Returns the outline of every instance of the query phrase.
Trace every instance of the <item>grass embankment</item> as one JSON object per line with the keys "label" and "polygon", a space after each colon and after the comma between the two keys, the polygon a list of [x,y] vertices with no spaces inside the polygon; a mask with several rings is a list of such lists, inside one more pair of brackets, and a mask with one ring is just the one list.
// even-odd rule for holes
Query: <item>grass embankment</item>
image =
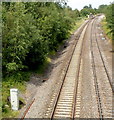
{"label": "grass embankment", "polygon": [[110,40],[111,43],[112,41],[112,33],[111,35],[110,30],[107,25],[109,23],[106,22],[106,18],[104,18],[101,22],[102,28],[105,34]]}
{"label": "grass embankment", "polygon": [[112,33],[109,31],[112,31],[108,28],[108,24],[105,17],[101,22],[102,28],[106,36],[109,40],[110,44],[112,44],[112,51],[114,54],[114,39]]}
{"label": "grass embankment", "polygon": [[11,106],[9,101],[8,98],[10,95],[10,88],[18,88],[20,92],[24,92],[25,90],[25,82],[29,80],[30,74],[30,72],[20,72],[16,73],[14,75],[5,77],[4,79],[3,77],[2,88],[2,117],[8,118],[12,117],[16,117],[14,116],[18,115],[19,112],[17,111],[13,111],[11,110]]}
{"label": "grass embankment", "polygon": [[[2,117],[5,118],[10,118],[15,117],[20,113],[17,111],[12,111],[11,108],[10,101],[9,103],[8,98],[10,95],[10,88],[18,88],[19,91],[23,93],[25,92],[26,88],[26,82],[30,80],[29,79],[33,72],[34,73],[39,74],[43,74],[43,73],[45,69],[51,61],[52,60],[48,57],[45,62],[41,65],[38,66],[37,70],[33,71],[19,72],[16,73],[11,76],[6,76],[8,77],[3,78],[2,87]],[[84,22],[85,18],[79,18],[76,22],[75,26],[74,24],[72,30],[70,31],[71,35],[75,30],[79,28],[82,23]],[[55,55],[55,53],[57,52],[53,51],[49,54],[51,55]],[[21,98],[20,98],[21,100],[23,99]]]}

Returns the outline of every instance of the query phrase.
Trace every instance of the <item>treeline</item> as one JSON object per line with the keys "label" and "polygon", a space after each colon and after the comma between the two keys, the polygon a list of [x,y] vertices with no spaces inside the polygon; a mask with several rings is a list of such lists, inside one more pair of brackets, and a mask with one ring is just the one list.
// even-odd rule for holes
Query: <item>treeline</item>
{"label": "treeline", "polygon": [[87,7],[87,5],[83,7],[83,8],[80,12],[81,16],[88,16],[91,12],[93,15],[98,13],[97,9],[96,8],[92,8],[92,5],[90,3]]}
{"label": "treeline", "polygon": [[66,6],[66,4],[55,3],[51,3],[47,2],[46,3],[40,2],[31,2],[33,3],[27,2],[24,3],[20,2],[10,2],[8,3],[3,3],[2,7],[3,7],[2,13],[3,11],[2,20],[3,24],[2,29],[3,34],[2,32],[3,50],[2,48],[3,54],[3,75],[9,75],[17,71],[26,70],[30,68],[30,69],[43,63],[46,59],[48,55],[51,51],[56,51],[57,48],[61,42],[69,37],[71,28],[74,25],[77,18],[81,16],[78,10],[73,10],[70,8]]}
{"label": "treeline", "polygon": [[113,3],[109,5],[100,5],[98,9],[99,14],[100,13],[104,13],[106,17],[107,26],[110,30],[109,33],[112,34],[112,39],[113,41],[112,42],[114,43],[114,11],[113,13],[114,9],[114,4]]}

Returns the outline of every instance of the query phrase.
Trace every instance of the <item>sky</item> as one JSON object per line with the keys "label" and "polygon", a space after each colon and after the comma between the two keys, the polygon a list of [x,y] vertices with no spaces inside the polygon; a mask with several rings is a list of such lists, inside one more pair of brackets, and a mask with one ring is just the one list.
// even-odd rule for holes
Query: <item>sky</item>
{"label": "sky", "polygon": [[108,5],[112,2],[114,1],[114,0],[68,0],[68,1],[67,5],[71,7],[73,10],[76,9],[80,10],[83,9],[84,6],[87,5],[91,4],[93,8],[98,8],[99,5],[103,4],[107,4]]}

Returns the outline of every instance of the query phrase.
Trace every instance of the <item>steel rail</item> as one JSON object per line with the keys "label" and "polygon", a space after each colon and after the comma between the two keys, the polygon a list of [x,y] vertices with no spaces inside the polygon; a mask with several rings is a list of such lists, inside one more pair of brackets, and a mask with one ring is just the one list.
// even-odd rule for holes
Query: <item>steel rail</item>
{"label": "steel rail", "polygon": [[[74,120],[75,118],[76,105],[77,93],[78,86],[79,78],[80,68],[81,70],[80,66],[81,64],[82,54],[84,47],[84,40],[83,40],[81,52],[80,56],[79,60],[80,58],[79,62],[78,71],[77,78],[77,82],[75,86],[76,86],[74,92],[74,96],[75,94],[74,98],[73,111],[72,117],[73,119]],[[84,39],[85,35],[86,35],[87,31],[85,31],[83,39]],[[88,25],[86,29],[88,29],[90,23],[88,23]],[[91,20],[90,21],[91,23]]]}
{"label": "steel rail", "polygon": [[95,34],[96,40],[95,38],[97,45],[100,55],[103,65],[105,69],[106,74],[109,81],[109,83],[111,87],[113,93],[114,93],[114,89],[112,84],[111,79],[108,72],[107,68],[105,64],[105,62],[102,55],[101,50],[99,46],[98,39],[97,38],[97,34],[95,30]]}
{"label": "steel rail", "polygon": [[102,108],[101,101],[101,97],[100,96],[98,83],[96,74],[96,70],[94,58],[93,50],[92,41],[93,41],[92,34],[94,28],[94,24],[97,18],[96,17],[93,21],[91,29],[91,39],[90,44],[92,59],[92,64],[94,79],[95,89],[97,97],[98,109],[100,120],[103,120]]}

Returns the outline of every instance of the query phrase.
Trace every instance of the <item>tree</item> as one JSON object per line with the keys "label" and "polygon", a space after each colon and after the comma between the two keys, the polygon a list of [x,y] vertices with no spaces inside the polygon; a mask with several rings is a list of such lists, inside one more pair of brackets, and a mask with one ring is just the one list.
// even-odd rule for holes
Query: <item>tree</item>
{"label": "tree", "polygon": [[87,5],[82,8],[84,9],[85,8],[89,8]]}
{"label": "tree", "polygon": [[92,5],[90,3],[88,8],[92,9]]}
{"label": "tree", "polygon": [[95,14],[96,12],[96,10],[92,8],[92,5],[90,3],[88,8],[88,6],[84,6],[83,8],[80,12],[80,13],[82,16],[86,16],[90,14],[90,13]]}
{"label": "tree", "polygon": [[100,5],[98,8],[98,12],[101,13],[105,13],[107,8],[107,5]]}
{"label": "tree", "polygon": [[[23,60],[24,62],[25,57],[28,52],[29,47],[31,46],[32,41],[29,41],[34,33],[34,26],[32,24],[32,20],[33,22],[32,16],[29,14],[25,14],[25,10],[24,5],[23,3],[19,3],[11,4],[10,2],[9,10],[7,11],[4,5],[3,14],[3,70],[5,69],[8,73],[10,72],[19,70],[24,68],[25,67],[22,62]],[[7,6],[7,3],[6,4]]]}

